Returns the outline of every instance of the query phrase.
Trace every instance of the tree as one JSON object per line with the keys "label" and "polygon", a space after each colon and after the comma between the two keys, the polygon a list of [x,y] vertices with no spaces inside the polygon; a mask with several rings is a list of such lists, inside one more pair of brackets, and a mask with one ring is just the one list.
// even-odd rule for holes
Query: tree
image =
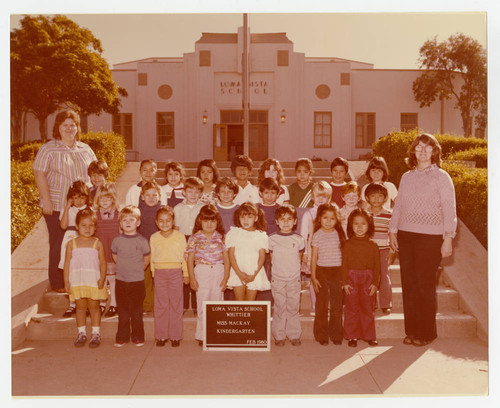
{"label": "tree", "polygon": [[21,28],[12,30],[10,39],[11,79],[11,120],[14,138],[18,138],[22,119],[26,112],[32,112],[38,120],[41,139],[46,142],[46,120],[49,115],[64,107],[70,107],[84,115],[106,113],[117,113],[120,105],[120,96],[127,96],[125,89],[117,86],[106,61],[101,55],[103,51],[100,41],[87,29],[79,26],[67,17],[59,15],[49,17],[40,15],[36,17],[26,16],[21,20]]}
{"label": "tree", "polygon": [[475,124],[483,132],[486,126],[487,110],[487,77],[486,52],[479,42],[461,33],[458,33],[449,37],[447,41],[438,43],[435,36],[433,40],[426,41],[420,49],[419,65],[420,69],[425,69],[422,75],[413,82],[413,90],[416,101],[420,103],[420,107],[429,106],[437,99],[456,99],[456,106],[461,112],[463,130],[466,137],[472,135],[472,120],[475,114]]}

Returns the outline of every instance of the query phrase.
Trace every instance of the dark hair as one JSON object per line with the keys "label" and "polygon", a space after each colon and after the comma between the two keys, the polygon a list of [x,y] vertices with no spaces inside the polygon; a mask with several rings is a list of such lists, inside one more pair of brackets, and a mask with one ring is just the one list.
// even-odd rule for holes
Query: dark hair
{"label": "dark hair", "polygon": [[88,187],[83,181],[79,180],[78,180],[74,182],[73,183],[70,187],[67,194],[67,199],[74,198],[72,197],[78,196],[82,196],[86,198],[86,200],[85,204],[88,206],[92,205],[91,204],[91,196],[90,191]]}
{"label": "dark hair", "polygon": [[285,179],[284,174],[282,167],[280,163],[277,159],[273,158],[268,158],[264,161],[263,161],[259,169],[258,176],[257,184],[259,185],[265,177],[265,171],[269,170],[272,165],[275,169],[277,171],[277,175],[276,180],[279,187],[285,183]]}
{"label": "dark hair", "polygon": [[201,178],[200,176],[201,172],[201,167],[207,167],[212,169],[213,174],[213,178],[212,182],[216,184],[219,178],[219,171],[217,167],[216,162],[212,159],[207,159],[200,161],[197,168],[197,172],[196,177]]}
{"label": "dark hair", "polygon": [[250,171],[252,171],[253,167],[253,163],[252,159],[245,155],[238,155],[232,160],[231,165],[231,170],[233,174],[234,175],[236,167],[245,167]]}
{"label": "dark hair", "polygon": [[259,184],[259,192],[261,193],[265,190],[273,190],[277,192],[279,195],[280,189],[280,187],[275,179],[271,178],[264,178]]}
{"label": "dark hair", "polygon": [[223,224],[222,219],[219,212],[215,206],[211,204],[207,204],[202,207],[196,218],[192,233],[193,235],[199,231],[202,231],[202,221],[211,220],[216,220],[217,224],[216,229],[223,237],[225,233]]}
{"label": "dark hair", "polygon": [[75,221],[75,225],[78,226],[83,219],[87,218],[91,218],[95,226],[97,222],[97,217],[94,211],[91,209],[87,207],[87,208],[81,210],[77,213]]}
{"label": "dark hair", "polygon": [[333,212],[334,216],[335,216],[336,222],[334,227],[338,234],[338,236],[342,246],[346,239],[345,234],[340,221],[340,212],[339,208],[336,203],[327,203],[321,205],[318,207],[316,217],[313,222],[314,232],[318,231],[321,227],[321,218],[325,212]]}
{"label": "dark hair", "polygon": [[305,167],[311,174],[312,177],[313,171],[313,166],[312,161],[308,158],[300,158],[296,161],[295,166],[295,171],[297,171],[300,166]]}
{"label": "dark hair", "polygon": [[331,163],[330,167],[330,171],[332,171],[334,167],[338,166],[342,166],[345,168],[346,172],[347,173],[349,169],[349,165],[347,160],[342,157],[335,157]]}
{"label": "dark hair", "polygon": [[144,159],[146,160],[142,160],[140,164],[140,168],[141,170],[143,166],[147,164],[151,164],[152,165],[157,169],[157,164],[155,160],[151,159]]}
{"label": "dark hair", "polygon": [[361,217],[365,218],[368,224],[368,229],[366,235],[370,238],[372,237],[375,231],[374,223],[373,218],[366,210],[359,208],[355,208],[350,214],[348,218],[347,229],[346,228],[348,239],[355,235],[352,224],[355,217]]}
{"label": "dark hair", "polygon": [[75,111],[69,110],[60,111],[56,116],[53,128],[53,139],[57,140],[61,140],[61,136],[59,130],[60,125],[67,119],[72,119],[75,123],[77,128],[77,132],[75,136],[75,140],[79,141],[81,132],[80,121],[80,116]]}
{"label": "dark hair", "polygon": [[374,182],[370,175],[370,171],[373,169],[379,169],[383,171],[383,176],[382,180],[385,181],[387,180],[389,172],[387,164],[385,160],[382,156],[376,156],[371,159],[365,172],[365,175],[370,182]]}
{"label": "dark hair", "polygon": [[408,151],[408,157],[404,160],[410,168],[413,169],[417,166],[418,163],[415,152],[415,147],[421,142],[425,144],[433,147],[431,159],[431,163],[441,167],[442,161],[441,157],[442,151],[441,147],[439,143],[435,137],[431,134],[427,133],[423,133],[415,138]]}
{"label": "dark hair", "polygon": [[241,204],[239,208],[235,212],[233,218],[234,223],[236,227],[242,228],[240,221],[240,217],[244,215],[251,214],[257,216],[257,222],[254,224],[257,230],[267,232],[267,224],[263,210],[257,207],[254,203],[248,201]]}
{"label": "dark hair", "polygon": [[[296,208],[289,204],[284,204],[277,208],[275,212],[275,220],[276,222],[282,217],[287,214],[293,217],[293,218],[296,222],[298,218]],[[292,230],[296,230],[297,226],[297,223],[295,223],[292,229]]]}
{"label": "dark hair", "polygon": [[388,198],[388,191],[386,187],[382,184],[378,183],[371,183],[369,184],[368,184],[365,190],[365,196],[366,198],[373,194],[374,194],[378,193],[383,194],[386,199]]}
{"label": "dark hair", "polygon": [[184,183],[184,190],[186,190],[188,188],[193,188],[197,189],[201,192],[203,192],[204,184],[202,180],[197,177],[190,177],[186,179]]}
{"label": "dark hair", "polygon": [[99,174],[103,175],[105,179],[107,179],[109,175],[109,167],[106,162],[102,159],[92,161],[89,165],[87,173],[90,177],[93,174]]}
{"label": "dark hair", "polygon": [[175,221],[175,214],[173,208],[167,205],[160,207],[157,211],[156,216],[156,220],[158,220],[159,216],[163,214],[167,214],[171,216],[172,217],[172,221]]}
{"label": "dark hair", "polygon": [[185,177],[184,170],[184,169],[181,163],[174,161],[170,161],[166,163],[165,168],[165,179],[167,179],[167,172],[171,170],[179,173],[180,175],[180,181],[183,182]]}
{"label": "dark hair", "polygon": [[229,177],[224,177],[220,179],[219,179],[216,185],[215,189],[215,193],[218,195],[222,186],[225,186],[233,191],[235,195],[237,195],[239,191],[239,187],[233,179]]}
{"label": "dark hair", "polygon": [[158,192],[159,198],[160,200],[161,198],[161,189],[157,182],[154,180],[150,182],[143,183],[141,187],[141,195],[145,195],[144,194],[147,190],[154,189]]}

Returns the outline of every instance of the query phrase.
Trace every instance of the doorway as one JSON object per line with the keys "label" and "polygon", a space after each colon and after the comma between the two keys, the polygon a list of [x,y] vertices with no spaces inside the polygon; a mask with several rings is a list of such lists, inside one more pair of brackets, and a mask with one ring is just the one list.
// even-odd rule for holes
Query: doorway
{"label": "doorway", "polygon": [[[221,111],[221,124],[214,124],[214,160],[225,161],[231,161],[236,156],[244,153],[243,126],[243,110],[233,110],[231,111]],[[268,111],[250,111],[249,138],[249,155],[252,160],[257,161],[264,161],[268,156]]]}

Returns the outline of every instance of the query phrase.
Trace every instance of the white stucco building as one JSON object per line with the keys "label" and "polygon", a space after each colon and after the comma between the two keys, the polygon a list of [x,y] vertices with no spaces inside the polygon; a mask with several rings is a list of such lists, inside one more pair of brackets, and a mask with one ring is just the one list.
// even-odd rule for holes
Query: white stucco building
{"label": "white stucco building", "polygon": [[[293,51],[293,43],[285,33],[248,34],[250,88],[249,154],[255,161],[275,156],[283,161],[294,161],[299,157],[322,158],[330,160],[337,155],[353,160],[371,151],[371,143],[394,129],[419,127],[429,132],[442,132],[462,134],[462,123],[459,111],[454,108],[454,101],[436,102],[430,107],[421,109],[413,97],[412,83],[421,72],[417,70],[377,70],[369,63],[334,58],[312,58]],[[141,160],[149,157],[161,162],[170,159],[182,161],[198,161],[202,159],[230,160],[235,154],[243,153],[242,69],[243,27],[236,33],[203,33],[196,43],[194,52],[185,53],[182,58],[159,57],[115,64],[112,71],[115,81],[129,92],[118,115],[90,116],[83,121],[84,129],[109,131],[113,130],[125,136],[128,160]],[[48,121],[50,135],[54,117]],[[34,122],[33,132],[38,133]]]}

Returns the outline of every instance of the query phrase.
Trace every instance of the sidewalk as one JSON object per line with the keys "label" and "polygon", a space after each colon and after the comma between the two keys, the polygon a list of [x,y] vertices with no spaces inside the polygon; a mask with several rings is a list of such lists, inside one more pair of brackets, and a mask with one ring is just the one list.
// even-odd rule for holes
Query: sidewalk
{"label": "sidewalk", "polygon": [[232,352],[204,351],[192,340],[182,341],[179,348],[172,348],[169,343],[160,349],[150,340],[141,349],[129,344],[119,349],[113,347],[112,341],[105,339],[98,349],[75,349],[72,341],[64,340],[26,342],[12,353],[12,397],[43,396],[218,396],[309,396],[313,395],[350,396],[415,396],[488,395],[488,346],[479,339],[438,339],[429,346],[419,347],[403,345],[401,339],[382,339],[377,347],[372,348],[361,342],[354,348],[348,347],[346,341],[340,346],[321,346],[310,339],[297,348],[288,343],[282,348],[272,346],[271,352]]}

